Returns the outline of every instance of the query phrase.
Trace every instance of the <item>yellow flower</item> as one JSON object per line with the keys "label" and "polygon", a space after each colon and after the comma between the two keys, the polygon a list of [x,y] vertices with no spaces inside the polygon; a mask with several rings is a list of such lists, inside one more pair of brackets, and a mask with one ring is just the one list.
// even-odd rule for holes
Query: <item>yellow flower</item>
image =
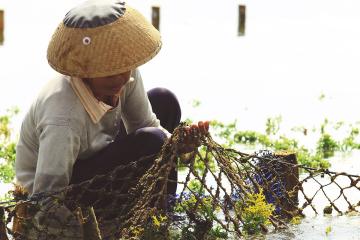
{"label": "yellow flower", "polygon": [[132,227],[131,226],[130,231],[133,237],[137,239],[138,238],[143,234],[144,230],[145,229],[139,226],[135,226],[137,227]]}
{"label": "yellow flower", "polygon": [[156,228],[160,228],[160,224],[161,224],[158,218],[154,215],[153,217],[152,215],[153,226]]}
{"label": "yellow flower", "polygon": [[270,224],[269,219],[273,212],[275,208],[272,204],[267,203],[264,194],[261,188],[259,193],[255,193],[247,194],[244,202],[238,201],[235,206],[235,211],[239,213],[243,221],[244,225],[244,230],[250,232],[256,232],[260,231],[260,224]]}
{"label": "yellow flower", "polygon": [[332,230],[331,226],[328,226],[325,230],[326,235],[329,235]]}
{"label": "yellow flower", "polygon": [[290,222],[291,224],[298,225],[301,223],[301,217],[300,216],[296,216],[292,218]]}
{"label": "yellow flower", "polygon": [[167,216],[160,215],[159,218],[160,218],[160,222],[163,222],[167,220]]}

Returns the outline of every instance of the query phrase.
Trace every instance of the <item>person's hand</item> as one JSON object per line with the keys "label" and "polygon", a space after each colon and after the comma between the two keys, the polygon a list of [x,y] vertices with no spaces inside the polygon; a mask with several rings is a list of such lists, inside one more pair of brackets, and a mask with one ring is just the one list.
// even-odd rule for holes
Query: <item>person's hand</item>
{"label": "person's hand", "polygon": [[190,126],[186,126],[184,129],[184,136],[183,140],[182,145],[179,150],[183,154],[193,152],[196,148],[200,146],[202,136],[206,136],[208,134],[209,126],[209,121],[199,121],[198,124],[193,124]]}

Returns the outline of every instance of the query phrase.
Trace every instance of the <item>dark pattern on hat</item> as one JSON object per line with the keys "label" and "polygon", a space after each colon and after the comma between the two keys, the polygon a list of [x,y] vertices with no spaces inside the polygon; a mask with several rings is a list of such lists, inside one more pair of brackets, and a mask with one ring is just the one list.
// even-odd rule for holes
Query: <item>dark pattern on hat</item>
{"label": "dark pattern on hat", "polygon": [[125,6],[125,2],[118,0],[89,0],[74,8],[67,13],[63,21],[64,25],[71,28],[93,28],[106,25],[115,21],[124,15],[126,10]]}

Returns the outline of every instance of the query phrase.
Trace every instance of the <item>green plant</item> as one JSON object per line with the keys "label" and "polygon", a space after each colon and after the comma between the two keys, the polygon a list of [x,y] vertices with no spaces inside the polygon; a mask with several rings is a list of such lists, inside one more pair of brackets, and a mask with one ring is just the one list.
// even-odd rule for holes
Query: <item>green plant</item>
{"label": "green plant", "polygon": [[340,121],[336,123],[335,122],[334,128],[335,130],[339,130],[340,128],[344,126],[345,122],[344,124],[344,121]]}
{"label": "green plant", "polygon": [[[206,147],[202,146],[198,148],[198,152],[196,153],[194,153],[194,170],[200,175],[202,175],[206,167],[204,162],[206,154]],[[215,172],[216,170],[216,166],[215,161],[212,155],[209,155],[206,157],[207,163],[206,163],[211,171]],[[178,171],[183,171],[187,169],[189,163],[185,163],[180,159],[179,158],[178,165]]]}
{"label": "green plant", "polygon": [[324,158],[328,158],[334,156],[335,151],[339,149],[339,147],[338,143],[334,140],[330,134],[324,133],[323,133],[317,143],[317,147],[316,148],[318,153],[322,154]]}
{"label": "green plant", "polygon": [[216,217],[220,209],[218,203],[210,196],[205,195],[205,190],[199,180],[194,179],[190,181],[188,186],[189,192],[184,194],[184,199],[176,204],[174,208],[174,211],[181,214],[185,214],[189,220],[187,224],[183,224],[181,228],[181,239],[215,239],[224,238],[226,231],[220,226],[213,226]]}
{"label": "green plant", "polygon": [[215,122],[216,128],[214,128],[216,136],[222,136],[225,142],[224,146],[235,146],[235,144],[249,146],[254,146],[258,148],[264,148],[275,151],[282,151],[282,150],[294,152],[297,154],[297,158],[299,163],[310,167],[319,168],[326,168],[330,167],[330,163],[324,159],[324,156],[320,150],[314,153],[300,144],[297,139],[292,139],[282,135],[270,138],[271,136],[254,131],[247,130],[243,131],[237,130],[234,124],[225,125],[219,122]]}
{"label": "green plant", "polygon": [[201,102],[199,100],[195,99],[192,101],[192,107],[195,108],[199,107],[201,104]]}
{"label": "green plant", "polygon": [[209,235],[209,238],[207,239],[228,239],[228,233],[225,231],[224,230],[220,225],[216,225],[218,226],[213,227],[210,231],[208,235]]}
{"label": "green plant", "polygon": [[214,135],[224,140],[223,145],[226,147],[233,147],[235,143],[234,139],[234,135],[236,131],[236,120],[228,124],[225,124],[219,121],[213,120],[215,121],[211,121],[210,124],[214,131]]}
{"label": "green plant", "polygon": [[161,214],[153,214],[150,218],[148,222],[143,226],[131,226],[129,230],[130,235],[130,239],[153,240],[163,240],[168,239],[169,233],[169,223],[170,223],[167,216],[160,213]]}
{"label": "green plant", "polygon": [[323,123],[321,124],[320,129],[320,133],[323,134],[326,132],[325,129],[329,123],[329,122],[327,118],[325,118]]}
{"label": "green plant", "polygon": [[266,123],[266,127],[265,131],[267,135],[276,135],[280,129],[280,124],[282,121],[282,117],[280,116],[276,116],[278,117],[271,118],[267,118]]}
{"label": "green plant", "polygon": [[191,179],[188,185],[189,189],[194,192],[198,194],[203,195],[205,194],[205,191],[200,181],[196,179],[193,179],[192,181]]}
{"label": "green plant", "polygon": [[351,128],[350,132],[348,136],[344,138],[340,144],[340,149],[343,151],[347,151],[355,149],[360,149],[360,143],[357,142],[356,139],[358,137],[360,132],[358,128],[356,127],[351,127]]}
{"label": "green plant", "polygon": [[181,213],[191,213],[197,215],[193,217],[206,221],[211,221],[215,218],[217,210],[213,208],[213,202],[211,197],[209,196],[190,194],[190,196],[186,199],[175,205],[175,211]]}
{"label": "green plant", "polygon": [[270,140],[264,135],[261,134],[254,131],[237,131],[234,135],[234,141],[237,143],[242,144],[246,144],[251,145],[260,144],[264,145],[264,143],[266,144],[270,144]]}
{"label": "green plant", "polygon": [[296,149],[296,154],[298,162],[306,166],[314,168],[318,168],[327,169],[330,167],[330,163],[326,160],[324,159],[322,154],[318,153],[309,153],[311,152],[307,149],[303,147]]}
{"label": "green plant", "polygon": [[235,210],[240,216],[243,222],[243,228],[244,232],[251,235],[260,233],[263,225],[271,224],[270,223],[269,219],[273,212],[275,208],[272,204],[267,203],[264,195],[262,189],[257,193],[247,194],[244,202],[238,201],[235,205]]}
{"label": "green plant", "polygon": [[294,225],[299,225],[300,224],[303,217],[298,215],[299,216],[295,216],[291,218],[290,223]]}
{"label": "green plant", "polygon": [[325,96],[324,92],[323,94],[322,92],[318,98],[319,102],[320,101],[324,100],[326,96]]}
{"label": "green plant", "polygon": [[19,111],[16,107],[11,109],[7,110],[7,114],[0,116],[0,181],[5,183],[9,183],[13,181],[15,176],[14,168],[16,153],[16,141],[12,139],[11,128],[10,129],[11,120]]}
{"label": "green plant", "polygon": [[131,238],[135,239],[139,239],[143,234],[144,232],[144,228],[139,226],[131,226],[129,229],[130,234]]}
{"label": "green plant", "polygon": [[280,137],[272,142],[270,146],[276,151],[284,150],[289,151],[296,151],[298,148],[298,142],[294,139],[290,139],[284,136],[280,136]]}
{"label": "green plant", "polygon": [[329,235],[332,230],[332,228],[333,227],[330,226],[326,227],[325,232],[326,235]]}

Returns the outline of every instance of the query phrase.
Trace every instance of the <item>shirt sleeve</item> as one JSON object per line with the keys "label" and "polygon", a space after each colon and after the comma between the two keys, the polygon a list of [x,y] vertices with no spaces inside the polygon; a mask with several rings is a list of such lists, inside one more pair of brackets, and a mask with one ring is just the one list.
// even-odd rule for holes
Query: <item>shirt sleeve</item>
{"label": "shirt sleeve", "polygon": [[80,147],[80,137],[69,125],[54,125],[50,124],[45,126],[41,131],[39,139],[39,147],[38,158],[34,182],[33,189],[33,193],[37,193],[47,191],[54,191],[59,190],[69,185],[70,180],[72,173],[73,166],[78,155]]}
{"label": "shirt sleeve", "polygon": [[160,127],[160,122],[157,118],[153,111],[146,92],[145,91],[142,79],[140,74],[138,70],[135,70],[134,75],[134,81],[130,82],[126,90],[125,94],[125,98],[122,103],[122,110],[123,120],[127,133],[130,133],[140,128],[147,127]]}

